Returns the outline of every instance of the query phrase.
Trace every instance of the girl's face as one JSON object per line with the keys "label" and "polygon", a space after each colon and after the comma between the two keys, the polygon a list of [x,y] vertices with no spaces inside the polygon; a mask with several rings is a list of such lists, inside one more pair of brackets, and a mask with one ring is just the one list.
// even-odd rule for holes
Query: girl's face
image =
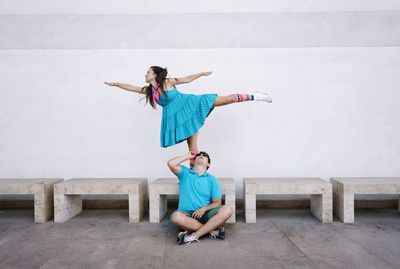
{"label": "girl's face", "polygon": [[148,83],[152,80],[156,78],[156,74],[153,72],[152,68],[149,68],[147,71],[146,75],[145,76],[145,82]]}

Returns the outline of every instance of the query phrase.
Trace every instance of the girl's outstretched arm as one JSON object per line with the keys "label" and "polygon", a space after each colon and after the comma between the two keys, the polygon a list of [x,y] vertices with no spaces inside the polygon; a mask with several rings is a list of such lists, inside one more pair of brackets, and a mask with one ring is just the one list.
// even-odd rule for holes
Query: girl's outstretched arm
{"label": "girl's outstretched arm", "polygon": [[207,76],[213,73],[211,72],[213,71],[207,71],[205,72],[197,73],[195,74],[180,78],[169,78],[169,82],[174,85],[182,84],[187,83],[189,83],[196,79],[200,78],[202,76]]}
{"label": "girl's outstretched arm", "polygon": [[144,94],[146,93],[144,88],[136,86],[131,85],[129,84],[125,84],[117,82],[103,82],[107,85],[111,86],[115,86],[124,90],[135,92],[142,94]]}

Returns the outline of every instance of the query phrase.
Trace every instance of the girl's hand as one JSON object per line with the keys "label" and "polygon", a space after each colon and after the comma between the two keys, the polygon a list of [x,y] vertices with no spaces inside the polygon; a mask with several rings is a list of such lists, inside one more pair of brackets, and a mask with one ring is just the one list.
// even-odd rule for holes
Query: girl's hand
{"label": "girl's hand", "polygon": [[103,82],[107,85],[112,86],[118,86],[118,82]]}
{"label": "girl's hand", "polygon": [[212,74],[212,71],[205,71],[207,72],[203,72],[204,77],[205,76],[208,76]]}

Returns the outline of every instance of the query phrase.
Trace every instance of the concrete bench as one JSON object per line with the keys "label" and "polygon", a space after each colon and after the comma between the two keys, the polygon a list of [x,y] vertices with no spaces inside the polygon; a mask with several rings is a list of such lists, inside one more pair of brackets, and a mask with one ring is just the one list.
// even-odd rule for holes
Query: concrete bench
{"label": "concrete bench", "polygon": [[332,223],[332,186],[330,183],[319,178],[244,178],[243,182],[245,221],[247,223],[256,223],[256,195],[302,195],[304,194],[311,195],[311,210],[315,217],[323,223]]}
{"label": "concrete bench", "polygon": [[147,203],[147,179],[143,178],[74,178],[55,185],[54,188],[54,221],[57,223],[63,223],[82,212],[82,202],[81,195],[128,195],[129,203],[129,222],[138,222],[143,218],[143,214]]}
{"label": "concrete bench", "polygon": [[[179,186],[177,178],[161,178],[149,184],[150,215],[150,223],[158,223],[162,220],[165,215],[167,211],[167,195],[179,195]],[[233,178],[217,178],[220,182],[221,186],[221,191],[224,196],[225,200],[225,204],[229,206],[232,210],[232,216],[228,219],[227,223],[235,223],[236,221],[235,211],[236,207],[235,202],[235,186]]]}
{"label": "concrete bench", "polygon": [[44,223],[53,216],[53,187],[55,183],[62,182],[64,179],[37,178],[0,178],[0,194],[11,195],[34,195],[34,223]]}
{"label": "concrete bench", "polygon": [[[354,194],[400,194],[400,178],[390,177],[334,177],[330,179],[333,186],[334,214],[344,223],[354,223]],[[399,212],[400,210],[400,199],[399,201]]]}

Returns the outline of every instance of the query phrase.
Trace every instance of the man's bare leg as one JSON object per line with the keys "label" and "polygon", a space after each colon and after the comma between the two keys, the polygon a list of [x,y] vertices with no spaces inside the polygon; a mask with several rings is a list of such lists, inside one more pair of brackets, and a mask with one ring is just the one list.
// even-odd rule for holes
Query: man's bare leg
{"label": "man's bare leg", "polygon": [[200,226],[196,231],[195,229],[195,233],[199,238],[204,235],[210,232],[219,227],[223,226],[227,220],[228,220],[232,213],[232,211],[230,207],[226,205],[223,205],[219,210],[216,215],[213,216],[208,222],[203,225],[200,224]]}
{"label": "man's bare leg", "polygon": [[193,218],[189,217],[182,213],[178,211],[176,211],[172,213],[171,219],[174,224],[183,230],[188,231],[195,231],[199,229],[204,224],[202,224],[197,220]]}

